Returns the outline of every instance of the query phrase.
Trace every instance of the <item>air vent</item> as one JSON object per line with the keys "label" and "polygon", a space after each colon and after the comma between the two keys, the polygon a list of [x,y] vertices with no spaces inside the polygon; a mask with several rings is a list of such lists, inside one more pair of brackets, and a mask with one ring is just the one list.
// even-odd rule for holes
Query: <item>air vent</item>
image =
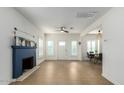
{"label": "air vent", "polygon": [[76,17],[79,18],[90,18],[95,16],[97,12],[82,12],[84,13],[78,12],[80,13],[77,13]]}

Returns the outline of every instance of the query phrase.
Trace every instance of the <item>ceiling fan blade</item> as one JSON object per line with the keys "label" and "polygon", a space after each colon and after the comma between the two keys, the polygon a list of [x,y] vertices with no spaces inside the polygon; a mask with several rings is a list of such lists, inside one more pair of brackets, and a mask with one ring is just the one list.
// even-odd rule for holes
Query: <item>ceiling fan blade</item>
{"label": "ceiling fan blade", "polygon": [[65,33],[69,33],[69,31],[66,31],[64,30]]}
{"label": "ceiling fan blade", "polygon": [[61,27],[59,27],[61,28],[56,30],[56,31],[65,32],[65,33],[69,33],[69,31],[65,30],[67,28],[63,26]]}

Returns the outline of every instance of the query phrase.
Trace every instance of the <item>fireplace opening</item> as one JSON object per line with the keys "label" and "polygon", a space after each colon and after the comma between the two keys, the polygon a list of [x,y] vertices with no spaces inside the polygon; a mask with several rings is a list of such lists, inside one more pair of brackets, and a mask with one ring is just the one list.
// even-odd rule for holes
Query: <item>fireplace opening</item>
{"label": "fireplace opening", "polygon": [[33,57],[27,57],[29,58],[24,58],[22,61],[22,71],[24,72],[28,70],[33,68]]}

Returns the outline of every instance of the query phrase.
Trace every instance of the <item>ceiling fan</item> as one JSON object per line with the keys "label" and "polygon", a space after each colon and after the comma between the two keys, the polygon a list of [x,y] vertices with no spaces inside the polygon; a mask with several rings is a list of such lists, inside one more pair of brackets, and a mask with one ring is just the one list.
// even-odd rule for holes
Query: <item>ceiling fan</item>
{"label": "ceiling fan", "polygon": [[70,32],[66,30],[65,31],[66,27],[63,26],[58,28],[60,29],[55,31],[58,31],[68,33]]}

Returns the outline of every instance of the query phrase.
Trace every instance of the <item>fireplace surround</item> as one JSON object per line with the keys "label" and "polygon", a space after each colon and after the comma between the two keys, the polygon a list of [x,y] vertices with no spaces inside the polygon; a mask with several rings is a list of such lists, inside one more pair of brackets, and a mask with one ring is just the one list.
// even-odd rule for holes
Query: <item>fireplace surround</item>
{"label": "fireplace surround", "polygon": [[12,46],[13,59],[12,63],[13,61],[13,74],[12,72],[13,76],[14,80],[15,79],[21,76],[26,69],[30,69],[34,67],[35,65],[36,67],[36,47],[32,47],[18,46]]}

